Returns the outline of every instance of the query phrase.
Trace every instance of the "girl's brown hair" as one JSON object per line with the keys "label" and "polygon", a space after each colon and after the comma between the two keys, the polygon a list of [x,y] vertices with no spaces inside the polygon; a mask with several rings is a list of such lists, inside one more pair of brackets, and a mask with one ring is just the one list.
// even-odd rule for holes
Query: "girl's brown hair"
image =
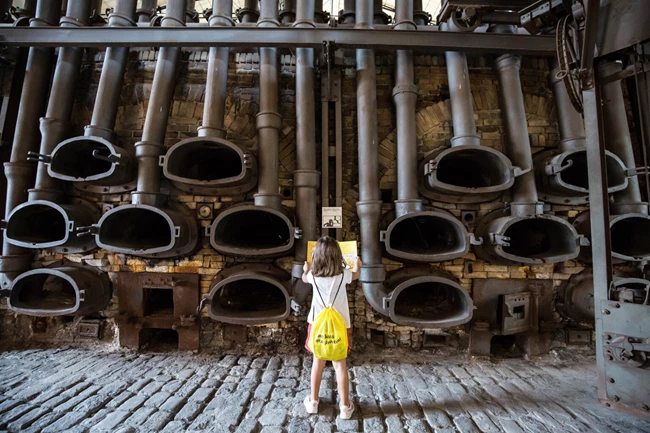
{"label": "girl's brown hair", "polygon": [[311,271],[314,276],[319,277],[333,277],[342,273],[345,267],[341,250],[336,240],[328,236],[323,236],[317,242],[312,253],[312,262]]}

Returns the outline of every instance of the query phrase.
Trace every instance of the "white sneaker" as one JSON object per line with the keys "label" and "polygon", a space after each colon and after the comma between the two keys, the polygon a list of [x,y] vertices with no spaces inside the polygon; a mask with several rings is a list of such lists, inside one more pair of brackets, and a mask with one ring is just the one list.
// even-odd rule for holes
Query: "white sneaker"
{"label": "white sneaker", "polygon": [[355,408],[354,404],[351,401],[349,405],[350,406],[340,405],[340,418],[346,420],[352,419],[351,418]]}
{"label": "white sneaker", "polygon": [[319,402],[318,400],[314,401],[309,397],[311,396],[307,395],[304,400],[304,405],[306,410],[308,414],[314,414],[318,413],[318,408]]}

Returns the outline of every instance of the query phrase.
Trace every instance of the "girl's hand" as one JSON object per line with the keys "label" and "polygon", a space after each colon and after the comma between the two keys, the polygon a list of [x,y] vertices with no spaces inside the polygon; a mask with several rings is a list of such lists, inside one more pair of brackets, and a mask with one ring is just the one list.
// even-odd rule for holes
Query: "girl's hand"
{"label": "girl's hand", "polygon": [[362,264],[361,260],[359,256],[357,256],[353,267],[353,271],[358,271],[360,268]]}
{"label": "girl's hand", "polygon": [[303,271],[304,273],[308,273],[310,268],[309,263],[306,261],[305,260],[303,267]]}

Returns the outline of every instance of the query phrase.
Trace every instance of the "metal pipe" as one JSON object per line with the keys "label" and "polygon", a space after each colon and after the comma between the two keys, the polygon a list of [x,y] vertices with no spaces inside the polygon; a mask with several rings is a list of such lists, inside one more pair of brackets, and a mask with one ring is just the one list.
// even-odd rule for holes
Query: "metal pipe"
{"label": "metal pipe", "polygon": [[[636,166],[627,117],[621,82],[617,80],[601,85],[603,103],[602,107],[605,143],[606,149],[618,156],[623,162],[627,169],[634,169]],[[638,177],[632,175],[628,180],[628,187],[614,194],[614,201],[616,205],[634,205],[641,204],[642,200]],[[599,66],[599,75],[604,76],[609,76],[622,70],[622,64],[615,62],[607,62]],[[617,213],[613,210],[613,214]]]}
{"label": "metal pipe", "polygon": [[[532,169],[532,158],[524,102],[519,73],[521,61],[519,56],[507,54],[499,57],[495,63],[502,101],[502,111],[504,116],[506,153],[514,165],[524,170]],[[530,204],[539,202],[535,182],[534,171],[531,170],[515,179],[513,187],[513,202]]]}
{"label": "metal pipe", "polygon": [[[473,102],[470,84],[466,54],[461,52],[449,51],[445,52],[450,93],[453,130],[454,135],[451,141],[451,147],[466,145],[480,145],[480,137],[477,133],[476,123],[474,119]],[[456,31],[455,26],[450,24],[445,26],[447,31]]]}
{"label": "metal pipe", "polygon": [[[397,50],[396,56],[395,83],[393,90],[393,97],[396,109],[397,129],[397,199],[395,203],[397,218],[407,213],[422,211],[422,203],[419,199],[417,177],[418,172],[417,165],[417,142],[415,113],[418,87],[414,84],[414,68],[412,51],[404,50]],[[413,20],[413,0],[405,0],[396,3],[395,19],[396,21],[395,30],[415,30],[416,26]]]}
{"label": "metal pipe", "polygon": [[[14,141],[9,162],[4,164],[7,181],[7,190],[5,212],[7,217],[15,207],[27,199],[27,190],[35,174],[33,165],[27,162],[28,152],[36,150],[39,140],[38,118],[44,114],[46,107],[54,54],[54,49],[33,47],[29,52],[17,120]],[[26,253],[24,249],[8,243],[6,238],[3,243],[3,256],[0,262],[0,271],[6,278],[12,278],[16,272],[26,270],[31,260],[31,253]],[[30,21],[30,27],[56,26],[60,16],[61,0],[56,0],[38,2],[35,18]],[[4,279],[3,286],[8,285],[8,280]]]}
{"label": "metal pipe", "polygon": [[356,4],[356,0],[344,0],[344,9],[339,13],[340,19],[340,24],[355,24]]}
{"label": "metal pipe", "polygon": [[558,77],[559,71],[557,64],[557,59],[551,60],[551,71],[549,77],[550,84],[554,95],[559,129],[561,139],[559,145],[560,151],[565,152],[586,146],[584,125],[582,117],[575,109],[570,100],[564,81]]}
{"label": "metal pipe", "polygon": [[[176,76],[177,65],[181,48],[164,47],[160,50],[155,70],[150,99],[146,115],[142,138],[135,146],[138,163],[137,190],[132,193],[132,204],[146,204],[154,206],[159,204],[157,198],[160,192],[160,180],[159,157],[165,151],[164,140],[173,97],[173,92]],[[187,0],[174,0],[167,3],[166,13],[162,20],[162,27],[177,27],[185,25]]]}
{"label": "metal pipe", "polygon": [[[278,112],[279,80],[279,69],[277,48],[260,48],[260,108],[256,118],[256,125],[258,134],[259,152],[258,156],[259,164],[259,177],[258,192],[254,195],[255,206],[265,206],[277,209],[281,208],[281,196],[279,192],[279,159],[278,155],[279,143],[279,131],[281,127],[281,118]],[[258,27],[279,27],[278,16],[278,0],[262,0]]]}
{"label": "metal pipe", "polygon": [[[226,130],[224,126],[225,107],[227,91],[229,48],[225,47],[214,47],[210,49],[209,55],[202,127],[198,129],[198,135],[202,137],[207,137],[226,138]],[[213,13],[210,18],[209,22],[211,27],[219,27],[234,26],[232,19],[232,0],[213,0]]]}
{"label": "metal pipe", "polygon": [[138,23],[150,23],[152,18],[155,16],[156,12],[157,0],[142,0],[141,4],[141,8],[137,10],[137,19]]}
{"label": "metal pipe", "polygon": [[[294,173],[294,186],[297,190],[296,195],[296,214],[298,226],[303,230],[302,237],[296,242],[295,257],[297,264],[301,266],[307,255],[307,244],[309,240],[317,240],[317,189],[319,185],[319,173],[316,169],[316,132],[315,109],[314,49],[300,48],[296,51],[296,169]],[[315,4],[310,0],[298,0],[297,6],[295,27],[314,27]]]}
{"label": "metal pipe", "polygon": [[[85,128],[85,136],[96,136],[111,139],[116,121],[117,113],[129,49],[128,47],[108,47],[106,53],[98,86],[95,104],[90,125]],[[137,0],[116,0],[113,12],[109,15],[108,22],[110,27],[136,26],[134,19]]]}
{"label": "metal pipe", "polygon": [[282,11],[280,13],[280,17],[282,24],[289,24],[293,23],[296,19],[297,14],[296,11],[296,5],[295,0],[284,0],[283,5]]}
{"label": "metal pipe", "polygon": [[[60,49],[50,93],[50,97],[45,117],[41,119],[40,129],[42,137],[40,148],[40,154],[49,155],[60,141],[64,139],[71,118],[75,95],[72,89],[76,87],[80,72],[84,49],[67,47]],[[29,191],[29,200],[44,200],[57,201],[63,193],[60,181],[49,176],[47,172],[47,165],[43,162],[39,162],[37,170],[34,190]],[[61,19],[61,27],[76,27],[88,25],[93,4],[93,0],[69,0],[66,16]]]}
{"label": "metal pipe", "polygon": [[[359,200],[356,205],[360,221],[360,233],[362,266],[360,279],[362,283],[364,295],[375,311],[386,313],[383,302],[386,291],[383,285],[385,278],[385,268],[382,263],[381,244],[378,236],[380,228],[379,223],[382,203],[380,196],[378,173],[378,144],[375,53],[369,49],[358,49],[356,53],[357,77],[357,112],[359,179]],[[356,28],[373,29],[373,0],[356,0]]]}
{"label": "metal pipe", "polygon": [[260,14],[259,11],[259,0],[245,0],[244,7],[238,10],[238,17],[241,23],[256,23]]}

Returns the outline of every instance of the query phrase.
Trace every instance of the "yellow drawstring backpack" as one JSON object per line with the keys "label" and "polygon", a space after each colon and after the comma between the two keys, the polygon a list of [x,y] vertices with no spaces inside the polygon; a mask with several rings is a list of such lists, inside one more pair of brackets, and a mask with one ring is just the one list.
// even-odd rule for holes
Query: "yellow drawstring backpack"
{"label": "yellow drawstring backpack", "polygon": [[347,330],[343,317],[332,306],[340,290],[344,278],[342,274],[341,282],[334,297],[329,304],[325,303],[314,278],[314,286],[325,308],[320,312],[313,322],[308,342],[308,346],[316,358],[329,361],[338,361],[347,358],[349,345]]}

